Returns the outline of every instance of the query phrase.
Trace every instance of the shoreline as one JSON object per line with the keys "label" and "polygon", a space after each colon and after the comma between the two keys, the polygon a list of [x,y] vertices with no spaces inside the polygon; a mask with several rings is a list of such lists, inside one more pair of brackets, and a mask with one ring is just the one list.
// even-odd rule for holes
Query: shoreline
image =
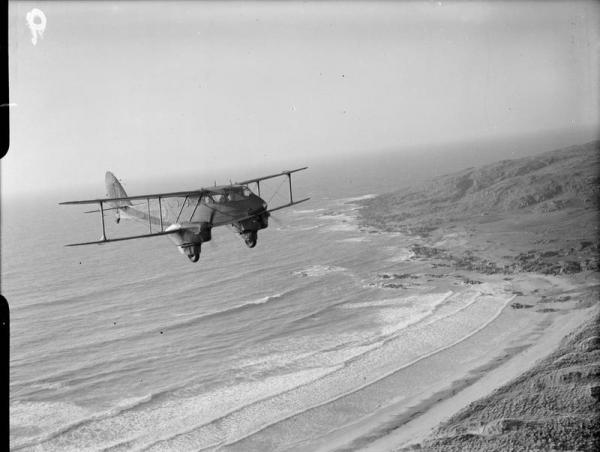
{"label": "shoreline", "polygon": [[[450,346],[400,372],[404,372],[405,376],[399,380],[408,383],[424,379],[427,369],[436,369],[440,372],[451,367],[454,362],[464,362],[464,371],[445,372],[450,376],[448,382],[432,379],[430,389],[404,400],[390,404],[371,414],[333,431],[311,442],[297,445],[291,450],[301,450],[303,446],[322,452],[336,450],[390,450],[417,442],[425,438],[441,422],[471,402],[487,395],[495,389],[529,369],[537,358],[552,353],[564,336],[584,322],[597,307],[576,309],[571,306],[552,312],[525,312],[512,307],[510,301],[502,310],[498,318],[465,341]],[[493,341],[497,342],[496,346],[482,350],[478,344]],[[515,333],[522,327],[522,334]],[[485,355],[484,350],[492,355]]]}
{"label": "shoreline", "polygon": [[450,388],[434,395],[420,405],[421,415],[417,415],[375,440],[361,447],[365,451],[408,449],[426,440],[440,424],[472,403],[491,394],[498,389],[532,369],[541,361],[556,351],[565,337],[581,328],[591,316],[600,312],[597,307],[583,309],[579,312],[565,314],[570,317],[564,322],[562,316],[557,316],[535,343],[508,348],[505,355],[494,359],[487,364],[469,373],[467,377],[453,382]]}
{"label": "shoreline", "polygon": [[[594,427],[600,420],[600,337],[599,333],[600,247],[598,240],[599,207],[597,170],[599,162],[599,141],[545,153],[534,157],[503,161],[478,168],[470,168],[361,203],[361,229],[367,232],[402,233],[412,239],[406,253],[432,276],[447,280],[458,277],[466,284],[478,284],[493,277],[505,280],[517,297],[507,310],[518,313],[516,318],[541,314],[551,321],[542,331],[506,341],[503,345],[506,357],[492,356],[484,363],[454,380],[441,391],[431,388],[428,395],[405,411],[397,406],[395,419],[389,418],[337,441],[337,449],[386,450],[410,450],[423,448],[433,451],[527,450],[592,450],[600,445],[600,436],[594,436]],[[397,273],[392,269],[380,282],[381,286],[409,289],[417,274]],[[580,335],[589,336],[577,342]]]}

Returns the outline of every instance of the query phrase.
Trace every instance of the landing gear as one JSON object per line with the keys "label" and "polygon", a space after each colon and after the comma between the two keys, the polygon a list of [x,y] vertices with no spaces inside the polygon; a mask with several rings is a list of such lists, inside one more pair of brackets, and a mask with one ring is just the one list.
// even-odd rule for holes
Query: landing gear
{"label": "landing gear", "polygon": [[249,231],[242,233],[245,242],[248,247],[251,248],[255,247],[257,242],[257,231]]}
{"label": "landing gear", "polygon": [[240,235],[243,239],[247,247],[252,248],[256,247],[257,241],[258,230],[263,229],[268,226],[268,211],[258,216],[256,216],[240,222],[231,224]]}
{"label": "landing gear", "polygon": [[190,246],[186,248],[186,254],[189,260],[194,263],[198,261],[200,256],[201,250],[201,245],[200,244],[196,245]]}

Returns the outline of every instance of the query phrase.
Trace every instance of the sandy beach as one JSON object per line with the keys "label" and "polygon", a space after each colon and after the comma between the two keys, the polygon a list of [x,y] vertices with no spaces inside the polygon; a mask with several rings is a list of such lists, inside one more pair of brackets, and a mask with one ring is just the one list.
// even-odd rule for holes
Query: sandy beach
{"label": "sandy beach", "polygon": [[[379,395],[386,394],[393,398],[393,387],[412,388],[411,397],[396,402],[342,429],[321,438],[316,449],[320,451],[339,450],[392,450],[422,441],[430,435],[436,426],[472,402],[485,396],[529,369],[536,362],[554,351],[564,336],[576,329],[598,311],[597,306],[590,307],[577,301],[547,304],[532,310],[515,308],[516,303],[532,300],[531,293],[524,293],[511,299],[495,319],[482,327],[480,331],[465,340],[447,347],[374,384],[370,391]],[[535,281],[536,295],[556,296],[573,290],[578,287],[560,278],[543,278],[544,289],[540,290],[540,281]],[[511,281],[511,288],[516,291],[531,283],[526,276]],[[363,394],[363,398],[375,396]]]}

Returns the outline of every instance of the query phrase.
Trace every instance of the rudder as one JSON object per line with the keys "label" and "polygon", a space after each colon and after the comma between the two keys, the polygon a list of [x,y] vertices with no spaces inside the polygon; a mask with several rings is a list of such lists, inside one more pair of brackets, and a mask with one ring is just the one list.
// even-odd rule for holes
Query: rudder
{"label": "rudder", "polygon": [[[112,172],[107,171],[105,175],[105,185],[107,193],[107,198],[122,198],[127,197],[127,193]],[[130,206],[132,205],[130,201],[124,200],[114,204],[119,207]]]}

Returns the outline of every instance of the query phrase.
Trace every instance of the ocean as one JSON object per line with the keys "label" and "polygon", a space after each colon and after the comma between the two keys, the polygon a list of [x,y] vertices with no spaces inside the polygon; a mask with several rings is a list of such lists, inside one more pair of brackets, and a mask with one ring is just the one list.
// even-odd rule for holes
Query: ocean
{"label": "ocean", "polygon": [[[397,291],[375,283],[383,272],[401,272],[410,265],[410,238],[397,233],[374,233],[358,228],[358,201],[393,188],[389,178],[408,179],[410,169],[398,164],[383,177],[374,180],[372,172],[356,170],[352,178],[323,180],[318,170],[296,181],[297,194],[312,196],[309,202],[278,212],[267,230],[260,231],[257,247],[249,250],[228,226],[213,230],[213,243],[204,244],[199,263],[190,263],[166,237],[81,247],[63,247],[67,243],[97,239],[100,233],[98,216],[81,213],[87,207],[57,206],[59,200],[45,194],[16,202],[5,200],[2,207],[2,291],[11,307],[10,386],[10,442],[12,450],[266,450],[307,449],[317,439],[425,388],[393,386],[393,379],[420,359],[468,338],[496,317],[511,298],[498,287],[457,288],[434,285]],[[135,228],[144,234],[142,225],[127,226],[122,223],[110,228]],[[103,193],[102,176],[98,179],[98,195]]]}

